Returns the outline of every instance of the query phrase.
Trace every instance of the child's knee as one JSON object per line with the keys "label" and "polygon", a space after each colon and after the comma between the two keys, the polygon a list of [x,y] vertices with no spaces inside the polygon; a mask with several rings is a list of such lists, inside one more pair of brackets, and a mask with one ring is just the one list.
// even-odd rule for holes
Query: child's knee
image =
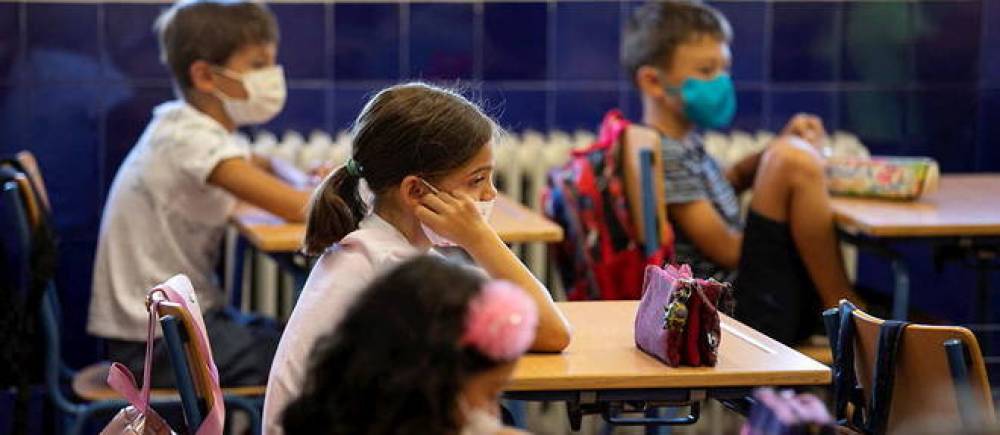
{"label": "child's knee", "polygon": [[800,139],[789,137],[780,137],[768,149],[766,158],[773,167],[785,176],[792,177],[797,180],[822,182],[824,177],[824,166],[819,153],[812,145]]}

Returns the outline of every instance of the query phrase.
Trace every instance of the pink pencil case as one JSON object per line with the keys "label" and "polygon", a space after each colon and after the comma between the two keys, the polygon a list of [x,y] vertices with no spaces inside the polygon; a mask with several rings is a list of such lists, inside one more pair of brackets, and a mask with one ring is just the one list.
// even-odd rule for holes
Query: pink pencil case
{"label": "pink pencil case", "polygon": [[939,167],[933,159],[922,157],[896,157],[844,158],[828,159],[826,168],[829,192],[836,195],[872,197],[907,200],[912,200],[936,190],[939,178]]}

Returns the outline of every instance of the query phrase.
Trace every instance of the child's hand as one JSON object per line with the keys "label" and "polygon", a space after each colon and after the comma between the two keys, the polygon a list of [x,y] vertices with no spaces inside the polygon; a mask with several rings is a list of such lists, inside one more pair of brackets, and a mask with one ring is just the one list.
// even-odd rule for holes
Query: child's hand
{"label": "child's hand", "polygon": [[794,116],[788,123],[782,131],[782,135],[792,135],[800,137],[811,144],[822,152],[827,143],[827,135],[821,119],[814,115],[801,113]]}
{"label": "child's hand", "polygon": [[416,216],[422,223],[435,232],[461,246],[467,248],[486,238],[494,235],[494,231],[479,213],[471,197],[461,193],[451,193],[443,191],[435,193],[429,193],[420,198],[420,202],[415,211]]}

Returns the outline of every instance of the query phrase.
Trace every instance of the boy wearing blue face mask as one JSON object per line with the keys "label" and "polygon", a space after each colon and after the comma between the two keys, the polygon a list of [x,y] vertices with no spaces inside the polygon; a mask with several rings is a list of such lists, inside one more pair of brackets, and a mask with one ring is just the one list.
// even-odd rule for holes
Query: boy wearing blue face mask
{"label": "boy wearing blue face mask", "polygon": [[[178,99],[157,107],[147,128],[118,171],[105,204],[94,269],[88,332],[106,340],[108,359],[124,363],[140,376],[142,368],[147,317],[143,296],[150,287],[180,272],[189,276],[202,307],[222,386],[265,384],[280,332],[274,325],[250,323],[229,308],[215,270],[221,254],[221,243],[231,211],[239,200],[251,203],[291,221],[302,221],[309,194],[296,190],[271,174],[268,160],[253,157],[233,133],[238,126],[265,123],[282,109],[286,95],[283,69],[275,63],[278,29],[274,17],[263,4],[249,1],[197,0],[179,2],[162,14],[156,24],[164,63],[170,70]],[[157,343],[151,383],[156,387],[169,386],[173,380],[163,344]]]}
{"label": "boy wearing blue face mask", "polygon": [[[622,33],[622,64],[642,95],[643,123],[660,134],[669,215],[677,229],[676,262],[691,264],[697,276],[734,280],[737,291],[737,317],[757,329],[785,343],[795,343],[809,336],[818,322],[821,306],[834,306],[841,297],[857,301],[847,279],[833,225],[833,216],[825,183],[822,157],[816,149],[827,138],[821,120],[811,115],[796,115],[765,151],[752,155],[723,171],[705,151],[698,130],[725,128],[732,120],[736,110],[736,96],[729,74],[731,29],[725,17],[716,10],[696,0],[649,2],[635,12]],[[746,221],[742,222],[737,194],[752,187],[754,194]]]}

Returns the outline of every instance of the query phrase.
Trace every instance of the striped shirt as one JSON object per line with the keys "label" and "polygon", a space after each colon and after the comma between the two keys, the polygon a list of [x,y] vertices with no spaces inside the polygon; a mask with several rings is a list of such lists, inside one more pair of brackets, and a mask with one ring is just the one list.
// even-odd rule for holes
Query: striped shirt
{"label": "striped shirt", "polygon": [[[701,200],[708,200],[723,219],[732,229],[740,230],[742,226],[739,200],[718,164],[705,150],[700,136],[694,133],[679,141],[662,135],[662,155],[664,170],[667,204],[683,204]],[[690,265],[695,276],[701,278],[713,277],[720,280],[731,280],[734,276],[732,272],[711,261],[700,252],[693,243],[684,233],[684,228],[678,228],[675,245],[677,263]]]}

